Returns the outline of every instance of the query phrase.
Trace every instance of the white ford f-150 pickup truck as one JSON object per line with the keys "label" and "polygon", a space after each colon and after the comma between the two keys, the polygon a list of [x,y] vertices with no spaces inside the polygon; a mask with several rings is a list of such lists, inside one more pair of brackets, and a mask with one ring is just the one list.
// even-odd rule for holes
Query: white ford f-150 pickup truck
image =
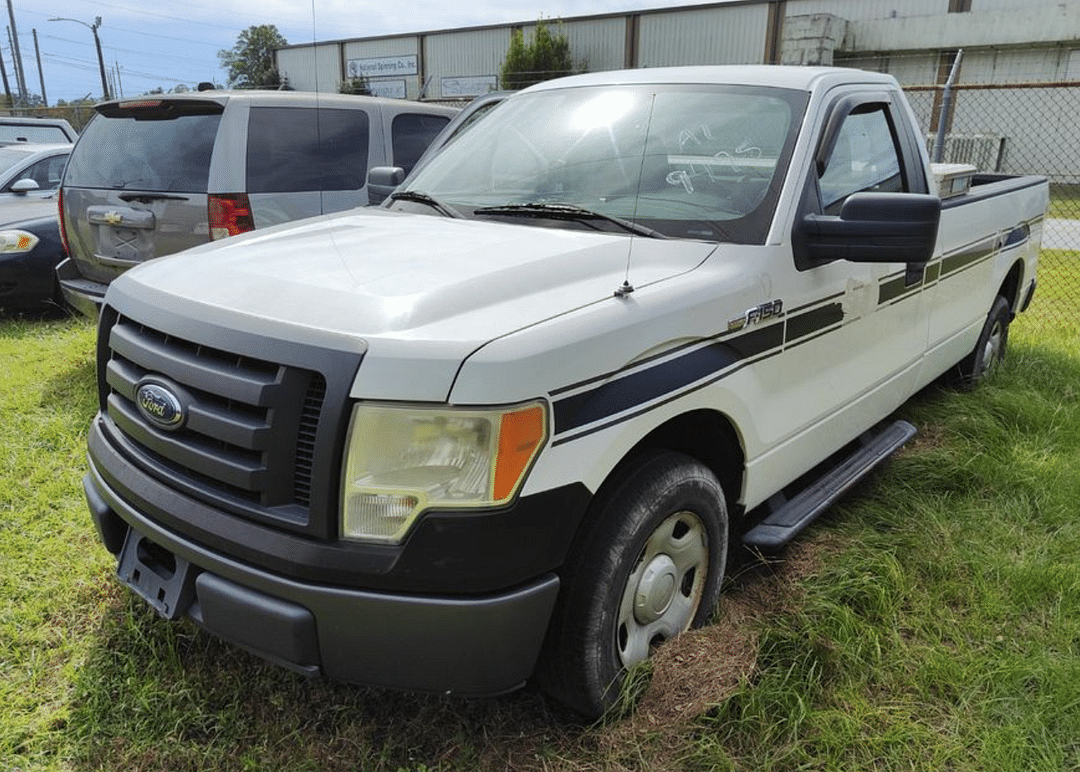
{"label": "white ford f-150 pickup truck", "polygon": [[1048,187],[1045,178],[974,176],[969,190],[951,180],[942,198],[912,112],[892,76],[848,70],[759,66],[652,69],[583,75],[541,84],[508,98],[411,176],[380,209],[355,210],[273,228],[146,263],[113,282],[101,313],[98,355],[100,410],[90,430],[86,492],[101,541],[117,557],[119,578],[168,619],[188,617],[212,633],[297,670],[349,681],[427,691],[486,695],[513,689],[535,675],[550,694],[588,716],[613,704],[627,668],[647,658],[652,647],[713,615],[731,545],[773,548],[786,542],[915,430],[888,417],[914,392],[950,371],[971,385],[1003,354],[1010,322],[1032,299]]}

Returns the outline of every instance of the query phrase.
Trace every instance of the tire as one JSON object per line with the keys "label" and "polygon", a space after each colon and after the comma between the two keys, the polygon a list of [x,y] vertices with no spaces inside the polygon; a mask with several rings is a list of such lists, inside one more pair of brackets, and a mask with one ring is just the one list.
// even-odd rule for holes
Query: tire
{"label": "tire", "polygon": [[993,303],[975,347],[957,366],[956,379],[957,387],[968,392],[985,380],[989,379],[1005,356],[1011,313],[1009,305],[1005,298],[998,296]]}
{"label": "tire", "polygon": [[538,669],[541,686],[548,694],[588,719],[597,719],[618,703],[628,669],[648,658],[653,646],[708,621],[716,606],[725,569],[728,546],[728,518],[723,492],[715,475],[701,463],[681,454],[660,451],[639,459],[625,469],[616,483],[600,494],[588,529],[580,536],[563,573],[560,597]]}

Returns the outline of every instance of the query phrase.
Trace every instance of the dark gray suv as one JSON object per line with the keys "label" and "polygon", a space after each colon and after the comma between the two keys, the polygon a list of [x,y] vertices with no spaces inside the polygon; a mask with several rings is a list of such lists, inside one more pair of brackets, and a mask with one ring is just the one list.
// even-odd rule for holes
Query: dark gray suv
{"label": "dark gray suv", "polygon": [[95,316],[109,282],[131,266],[213,240],[279,223],[368,204],[365,178],[370,167],[389,165],[410,169],[457,110],[449,107],[392,99],[280,91],[209,91],[192,94],[158,96],[103,102],[75,145],[61,187],[61,227],[70,257],[56,269],[65,300],[86,314]]}

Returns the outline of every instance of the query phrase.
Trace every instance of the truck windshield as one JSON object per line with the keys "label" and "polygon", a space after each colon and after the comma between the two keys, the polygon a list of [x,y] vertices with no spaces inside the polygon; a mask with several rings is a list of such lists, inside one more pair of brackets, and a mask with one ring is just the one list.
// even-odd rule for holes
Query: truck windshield
{"label": "truck windshield", "polygon": [[[662,236],[763,244],[807,98],[801,91],[731,86],[631,86],[570,88],[524,94],[512,98],[437,155],[400,190],[424,194],[465,216],[554,227],[575,227],[627,233],[638,232],[616,226],[613,219],[633,223]],[[413,198],[403,197],[388,206],[419,211],[424,207]],[[574,210],[597,216],[573,216]]]}

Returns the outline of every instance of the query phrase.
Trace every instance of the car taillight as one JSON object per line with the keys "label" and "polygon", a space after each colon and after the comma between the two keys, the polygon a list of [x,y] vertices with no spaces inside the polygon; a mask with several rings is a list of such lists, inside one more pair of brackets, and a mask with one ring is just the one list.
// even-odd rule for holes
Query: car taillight
{"label": "car taillight", "polygon": [[70,256],[71,252],[69,248],[68,241],[66,236],[64,216],[63,195],[61,188],[57,194],[59,232],[64,256]]}
{"label": "car taillight", "polygon": [[255,230],[251,208],[247,194],[212,194],[208,196],[208,211],[210,239],[215,240]]}

